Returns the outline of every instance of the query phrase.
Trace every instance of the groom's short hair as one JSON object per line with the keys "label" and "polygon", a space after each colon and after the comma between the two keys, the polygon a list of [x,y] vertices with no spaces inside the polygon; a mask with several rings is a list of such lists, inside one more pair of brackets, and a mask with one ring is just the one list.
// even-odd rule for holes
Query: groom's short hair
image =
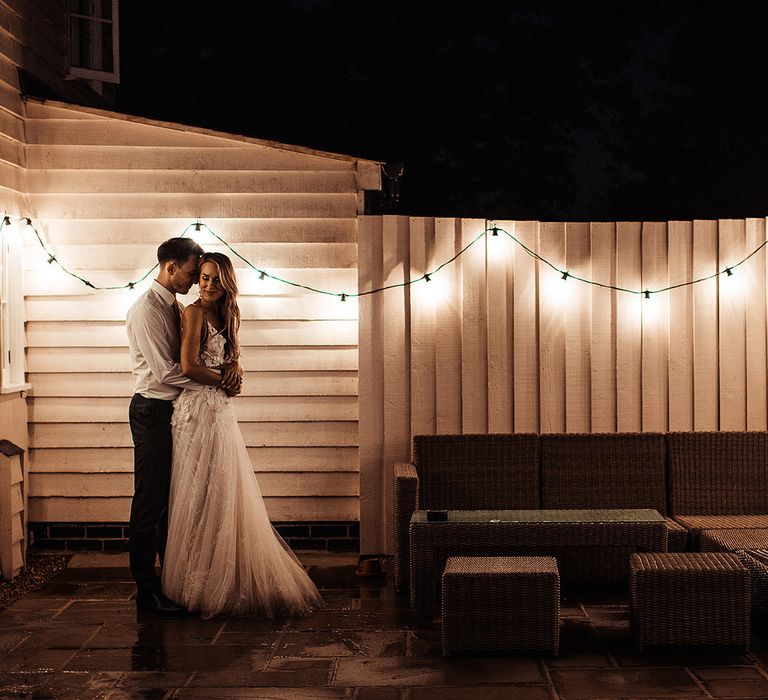
{"label": "groom's short hair", "polygon": [[183,237],[174,237],[163,242],[157,249],[157,257],[158,261],[161,265],[166,262],[173,261],[182,264],[187,261],[190,255],[202,255],[204,251],[200,245],[192,239]]}

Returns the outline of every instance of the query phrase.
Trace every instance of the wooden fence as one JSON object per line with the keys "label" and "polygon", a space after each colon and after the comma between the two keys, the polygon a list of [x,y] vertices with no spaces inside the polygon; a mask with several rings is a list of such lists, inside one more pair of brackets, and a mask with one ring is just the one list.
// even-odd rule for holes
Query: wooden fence
{"label": "wooden fence", "polygon": [[[362,552],[381,552],[390,549],[392,464],[409,458],[412,435],[426,433],[675,431],[680,430],[765,430],[768,426],[766,387],[766,257],[764,248],[728,274],[649,296],[617,291],[569,279],[537,260],[504,234],[484,236],[430,279],[360,298],[359,440]],[[739,262],[765,242],[765,219],[708,221],[591,223],[495,222],[558,269],[600,283],[636,290],[653,290],[713,275]],[[358,271],[361,291],[417,279],[453,257],[486,229],[486,221],[432,218],[361,217],[359,226]]]}

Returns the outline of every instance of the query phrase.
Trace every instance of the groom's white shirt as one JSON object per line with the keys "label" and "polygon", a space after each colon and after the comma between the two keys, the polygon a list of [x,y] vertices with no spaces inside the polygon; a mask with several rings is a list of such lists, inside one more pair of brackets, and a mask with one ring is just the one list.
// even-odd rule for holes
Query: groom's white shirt
{"label": "groom's white shirt", "polygon": [[203,390],[207,388],[183,375],[178,361],[180,346],[178,318],[173,307],[176,303],[175,295],[154,280],[150,288],[132,305],[127,314],[126,324],[131,362],[134,378],[134,392],[148,398],[167,400],[174,400],[183,389]]}

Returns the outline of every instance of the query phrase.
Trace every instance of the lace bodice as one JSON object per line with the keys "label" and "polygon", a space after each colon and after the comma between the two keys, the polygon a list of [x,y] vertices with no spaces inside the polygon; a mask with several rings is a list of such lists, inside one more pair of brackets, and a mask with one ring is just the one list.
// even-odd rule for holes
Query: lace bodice
{"label": "lace bodice", "polygon": [[224,335],[216,330],[209,321],[205,320],[208,326],[208,334],[204,346],[201,348],[200,357],[201,364],[207,367],[215,367],[224,363],[225,359],[225,340]]}

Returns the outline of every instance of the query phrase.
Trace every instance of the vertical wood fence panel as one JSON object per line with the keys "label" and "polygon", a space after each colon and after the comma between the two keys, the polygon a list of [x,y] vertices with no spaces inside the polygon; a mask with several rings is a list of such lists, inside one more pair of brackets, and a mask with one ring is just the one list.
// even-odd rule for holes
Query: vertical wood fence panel
{"label": "vertical wood fence panel", "polygon": [[[513,309],[514,277],[508,273],[514,269],[515,251],[513,242],[502,233],[487,240],[488,246],[477,244],[486,255],[487,285],[486,301],[487,317],[486,331],[488,360],[487,369],[488,433],[507,433],[513,431],[514,371],[513,362],[513,350],[515,338],[513,324],[514,313]],[[514,229],[508,224],[499,224],[512,233]]]}
{"label": "vertical wood fence panel", "polygon": [[[651,294],[650,299],[642,299],[642,357],[641,364],[642,386],[642,430],[661,432],[668,430],[668,316],[669,294]],[[666,224],[657,222],[643,224],[642,235],[642,267],[643,271],[642,288],[651,290],[666,287],[668,283],[667,238]]]}
{"label": "vertical wood fence panel", "polygon": [[[746,430],[746,382],[745,276],[743,267],[739,266],[730,275],[724,275],[718,278],[718,290],[719,302],[718,306],[719,346],[718,351],[721,385],[724,389],[720,394],[720,427],[724,430]],[[745,221],[724,220],[719,222],[719,269],[728,268],[745,256]]]}
{"label": "vertical wood fence panel", "polygon": [[[436,430],[436,378],[435,355],[435,307],[431,300],[419,294],[417,286],[410,292],[411,306],[411,387],[412,395],[421,397],[418,402],[411,402],[411,434],[434,434]],[[434,221],[421,218],[411,219],[410,238],[410,279],[416,279],[434,266]]]}
{"label": "vertical wood fence panel", "polygon": [[[689,285],[669,291],[669,429],[673,431],[689,431],[693,428],[693,289]],[[669,222],[668,236],[669,240],[669,254],[670,284],[676,284],[692,279],[692,224],[688,222]]]}
{"label": "vertical wood fence panel", "polygon": [[[650,298],[562,279],[562,271],[634,291],[656,290],[714,274],[748,255],[765,240],[765,220],[572,224],[504,221],[496,224],[557,267],[541,263],[506,235],[478,240],[466,253],[434,274],[428,284],[419,278],[448,260],[485,229],[486,222],[475,220],[364,217],[360,227],[360,278],[370,284],[418,279],[409,290],[390,290],[360,304],[360,424],[362,545],[365,552],[386,551],[389,539],[388,486],[383,475],[390,475],[395,456],[406,454],[412,436],[421,433],[716,430],[766,429],[768,410],[767,392],[768,298],[765,249],[735,269],[734,274],[652,294]],[[365,404],[382,401],[383,412]],[[379,488],[374,498],[366,491]]]}
{"label": "vertical wood fence panel", "polygon": [[[436,336],[435,340],[436,370],[436,429],[439,434],[461,433],[462,429],[461,360],[461,282],[460,264],[447,266],[429,282],[420,282],[413,287],[413,293],[429,295],[436,306]],[[439,265],[450,259],[458,252],[456,234],[457,221],[453,219],[436,219],[435,224],[435,263]]]}
{"label": "vertical wood fence panel", "polygon": [[[694,431],[718,430],[719,426],[718,396],[719,386],[717,347],[717,279],[709,279],[693,286],[694,302]],[[717,244],[717,221],[694,221],[693,278],[700,279],[715,274],[718,269]]]}
{"label": "vertical wood fence panel", "polygon": [[[765,430],[768,426],[768,406],[766,388],[766,368],[768,350],[766,344],[766,257],[764,247],[753,258],[742,266],[740,273],[744,276],[746,288],[746,354],[747,430]],[[746,224],[746,250],[749,254],[765,241],[765,219],[747,219]]]}
{"label": "vertical wood fence panel", "polygon": [[[617,296],[617,430],[621,432],[641,431],[641,337],[642,299],[637,295],[621,292]],[[634,223],[617,223],[617,286],[625,289],[636,290],[641,288],[642,281],[641,270],[641,225]]]}
{"label": "vertical wood fence panel", "polygon": [[[387,528],[382,527],[385,515],[383,479],[387,478],[391,465],[386,465],[383,460],[384,442],[384,367],[382,310],[383,294],[360,296],[359,307],[360,312],[358,353],[359,357],[359,441],[360,497],[360,539],[379,551],[385,550]],[[358,284],[361,291],[381,287],[383,282],[383,256],[382,251],[383,221],[382,217],[366,217],[360,221],[358,252]]]}
{"label": "vertical wood fence panel", "polygon": [[[512,309],[512,342],[514,381],[512,390],[514,405],[514,432],[538,432],[540,428],[539,347],[540,321],[538,300],[540,272],[536,260],[509,239],[508,244],[515,266],[508,269],[513,278],[507,283],[513,285],[514,294]],[[520,222],[508,229],[532,251],[537,252],[539,247],[539,222]]]}
{"label": "vertical wood fence panel", "polygon": [[[384,371],[384,417],[383,470],[380,482],[382,486],[384,521],[391,522],[393,506],[391,471],[386,470],[386,465],[407,461],[410,456],[410,298],[410,286],[398,286],[383,295],[382,328]],[[401,285],[408,280],[410,269],[409,252],[410,248],[408,219],[401,217],[386,217],[384,221],[382,241],[383,248],[384,286]]]}
{"label": "vertical wood fence panel", "polygon": [[[563,287],[569,280],[561,280],[559,274],[548,267],[541,267],[539,280],[540,338],[539,350],[540,364],[539,377],[540,387],[547,387],[547,391],[540,391],[540,429],[542,433],[564,432],[566,428],[565,340],[565,319],[563,311],[568,305],[568,295],[570,290]],[[540,255],[562,270],[566,269],[565,225],[557,223],[541,223],[539,245]]]}
{"label": "vertical wood fence panel", "polygon": [[[588,286],[577,281],[569,280],[564,286],[563,293],[567,295],[566,301],[568,308],[565,318],[565,391],[566,425],[567,432],[588,432],[590,428],[591,383],[590,378],[590,290]],[[566,227],[566,269],[572,273],[586,279],[591,277],[589,224],[579,223],[568,223]]]}
{"label": "vertical wood fence panel", "polygon": [[460,258],[462,281],[462,324],[461,328],[462,350],[461,354],[462,396],[462,425],[464,433],[486,433],[488,429],[488,417],[487,378],[488,374],[486,292],[487,287],[486,268],[485,240],[479,240],[472,245],[469,244],[485,231],[484,221],[460,221],[461,248],[471,245]]}
{"label": "vertical wood fence panel", "polygon": [[[590,369],[591,399],[591,432],[616,432],[616,351],[615,314],[616,292],[600,288],[589,289],[591,300],[591,333],[586,337],[590,344],[591,365]],[[615,285],[615,225],[611,223],[594,223],[590,228],[591,268],[589,278],[602,283]]]}

